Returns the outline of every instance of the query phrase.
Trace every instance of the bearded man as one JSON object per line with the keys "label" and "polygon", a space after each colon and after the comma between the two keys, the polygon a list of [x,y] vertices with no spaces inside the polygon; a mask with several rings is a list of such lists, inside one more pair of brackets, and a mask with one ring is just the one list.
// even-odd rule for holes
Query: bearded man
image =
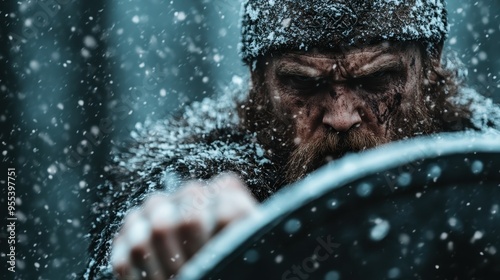
{"label": "bearded man", "polygon": [[108,180],[98,188],[102,199],[94,208],[98,217],[92,231],[91,258],[85,274],[85,279],[104,279],[117,277],[121,279],[163,279],[171,277],[214,235],[231,222],[253,211],[264,200],[281,188],[300,179],[326,163],[333,162],[347,153],[358,152],[393,141],[441,132],[469,130],[497,131],[500,126],[500,109],[470,89],[464,88],[453,69],[448,69],[441,64],[442,51],[447,32],[446,11],[443,0],[373,1],[249,0],[243,3],[241,55],[251,72],[251,85],[248,93],[226,93],[216,98],[192,104],[180,117],[151,124],[138,132],[128,150],[115,155],[116,165],[110,168]]}

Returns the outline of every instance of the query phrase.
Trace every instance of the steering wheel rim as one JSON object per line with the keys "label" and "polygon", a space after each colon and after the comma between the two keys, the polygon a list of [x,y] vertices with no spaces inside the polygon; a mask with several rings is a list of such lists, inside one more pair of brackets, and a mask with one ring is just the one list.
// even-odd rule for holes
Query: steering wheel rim
{"label": "steering wheel rim", "polygon": [[[312,209],[318,206],[319,201],[323,201],[321,205],[330,212],[328,217],[332,217],[333,213],[344,213],[360,202],[364,205],[381,205],[389,197],[408,197],[430,187],[439,191],[439,184],[461,181],[460,184],[484,181],[500,187],[500,136],[468,133],[442,134],[393,143],[377,149],[358,154],[349,155],[329,166],[323,167],[304,180],[282,190],[269,199],[254,215],[229,227],[205,246],[182,270],[177,279],[234,279],[236,275],[223,274],[225,269],[229,271],[232,266],[255,262],[252,258],[259,258],[259,249],[266,246],[256,245],[268,236],[267,242],[281,242],[287,246],[294,245],[284,239],[269,237],[274,228],[284,234],[289,233],[291,241],[302,234],[301,241],[305,238],[301,228],[307,229],[311,222],[296,218],[301,209]],[[385,220],[375,220],[372,228],[384,232]],[[295,278],[290,273],[283,279],[305,279],[299,274]],[[253,279],[249,276],[239,274],[237,279]],[[375,231],[374,239],[386,238]],[[336,272],[332,270],[330,276],[334,277]],[[453,166],[446,162],[457,162]],[[332,197],[343,197],[336,200]]]}

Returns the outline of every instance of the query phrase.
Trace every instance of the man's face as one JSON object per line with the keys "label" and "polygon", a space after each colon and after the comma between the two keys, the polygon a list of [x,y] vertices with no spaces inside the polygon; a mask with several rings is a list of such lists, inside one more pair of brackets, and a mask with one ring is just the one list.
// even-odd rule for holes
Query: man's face
{"label": "man's face", "polygon": [[420,49],[414,44],[399,45],[381,44],[354,49],[343,52],[323,52],[316,50],[308,52],[292,52],[267,57],[264,75],[264,90],[271,100],[276,117],[293,128],[290,136],[295,146],[290,157],[289,166],[293,173],[298,173],[300,169],[309,172],[330,160],[336,159],[349,152],[359,151],[392,141],[418,134],[420,126],[426,126],[429,121],[422,96],[422,90],[424,79]]}

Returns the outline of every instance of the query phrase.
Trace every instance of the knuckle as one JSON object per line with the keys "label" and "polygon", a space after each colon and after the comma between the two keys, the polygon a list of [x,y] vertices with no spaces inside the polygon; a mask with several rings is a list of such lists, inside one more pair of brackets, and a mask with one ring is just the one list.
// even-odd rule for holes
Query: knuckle
{"label": "knuckle", "polygon": [[209,209],[207,209],[208,201],[204,200],[203,201],[191,200],[190,202],[182,205],[181,207],[179,219],[178,224],[181,225],[187,223],[196,223],[202,221],[208,213]]}
{"label": "knuckle", "polygon": [[186,197],[194,197],[199,196],[202,190],[202,185],[200,182],[194,181],[190,181],[183,187],[179,193],[179,196]]}
{"label": "knuckle", "polygon": [[138,208],[134,208],[126,214],[120,229],[119,234],[121,236],[126,236],[130,237],[131,231],[132,233],[136,229],[139,224],[143,225],[144,219],[144,217],[142,209]]}
{"label": "knuckle", "polygon": [[113,242],[111,254],[110,261],[114,269],[119,269],[117,270],[124,271],[128,266],[129,268],[129,249],[127,245],[122,242],[118,241],[114,241],[116,242]]}
{"label": "knuckle", "polygon": [[174,235],[176,231],[176,225],[175,225],[156,224],[152,226],[151,239],[156,240],[166,239],[170,236]]}
{"label": "knuckle", "polygon": [[168,197],[166,195],[162,194],[154,194],[146,198],[146,199],[143,204],[143,211],[147,213],[152,211],[158,207],[158,205],[160,205],[168,201]]}
{"label": "knuckle", "polygon": [[177,222],[178,218],[178,210],[172,201],[168,200],[163,202],[162,204],[158,204],[149,212],[147,216],[152,227],[153,231],[161,231],[168,230],[174,228]]}
{"label": "knuckle", "polygon": [[179,231],[183,232],[190,231],[194,232],[201,231],[204,227],[204,222],[201,216],[199,215],[195,215],[197,216],[194,216],[189,219],[184,219],[179,223],[178,227]]}
{"label": "knuckle", "polygon": [[244,184],[239,177],[232,173],[223,173],[212,180],[210,185],[215,188],[228,188],[241,189],[245,189]]}
{"label": "knuckle", "polygon": [[140,210],[136,208],[136,209],[131,210],[130,212],[126,214],[122,228],[122,230],[126,230],[128,226],[132,224],[139,219],[140,219],[141,215],[141,214]]}

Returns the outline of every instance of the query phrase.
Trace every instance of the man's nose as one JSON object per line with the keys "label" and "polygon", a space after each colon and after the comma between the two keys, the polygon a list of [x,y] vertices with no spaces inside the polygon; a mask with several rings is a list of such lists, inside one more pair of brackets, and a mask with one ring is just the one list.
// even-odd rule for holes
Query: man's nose
{"label": "man's nose", "polygon": [[337,132],[346,132],[352,128],[357,127],[361,125],[362,119],[360,114],[355,105],[353,100],[345,95],[341,95],[334,100],[329,100],[323,117],[323,124],[331,128]]}

